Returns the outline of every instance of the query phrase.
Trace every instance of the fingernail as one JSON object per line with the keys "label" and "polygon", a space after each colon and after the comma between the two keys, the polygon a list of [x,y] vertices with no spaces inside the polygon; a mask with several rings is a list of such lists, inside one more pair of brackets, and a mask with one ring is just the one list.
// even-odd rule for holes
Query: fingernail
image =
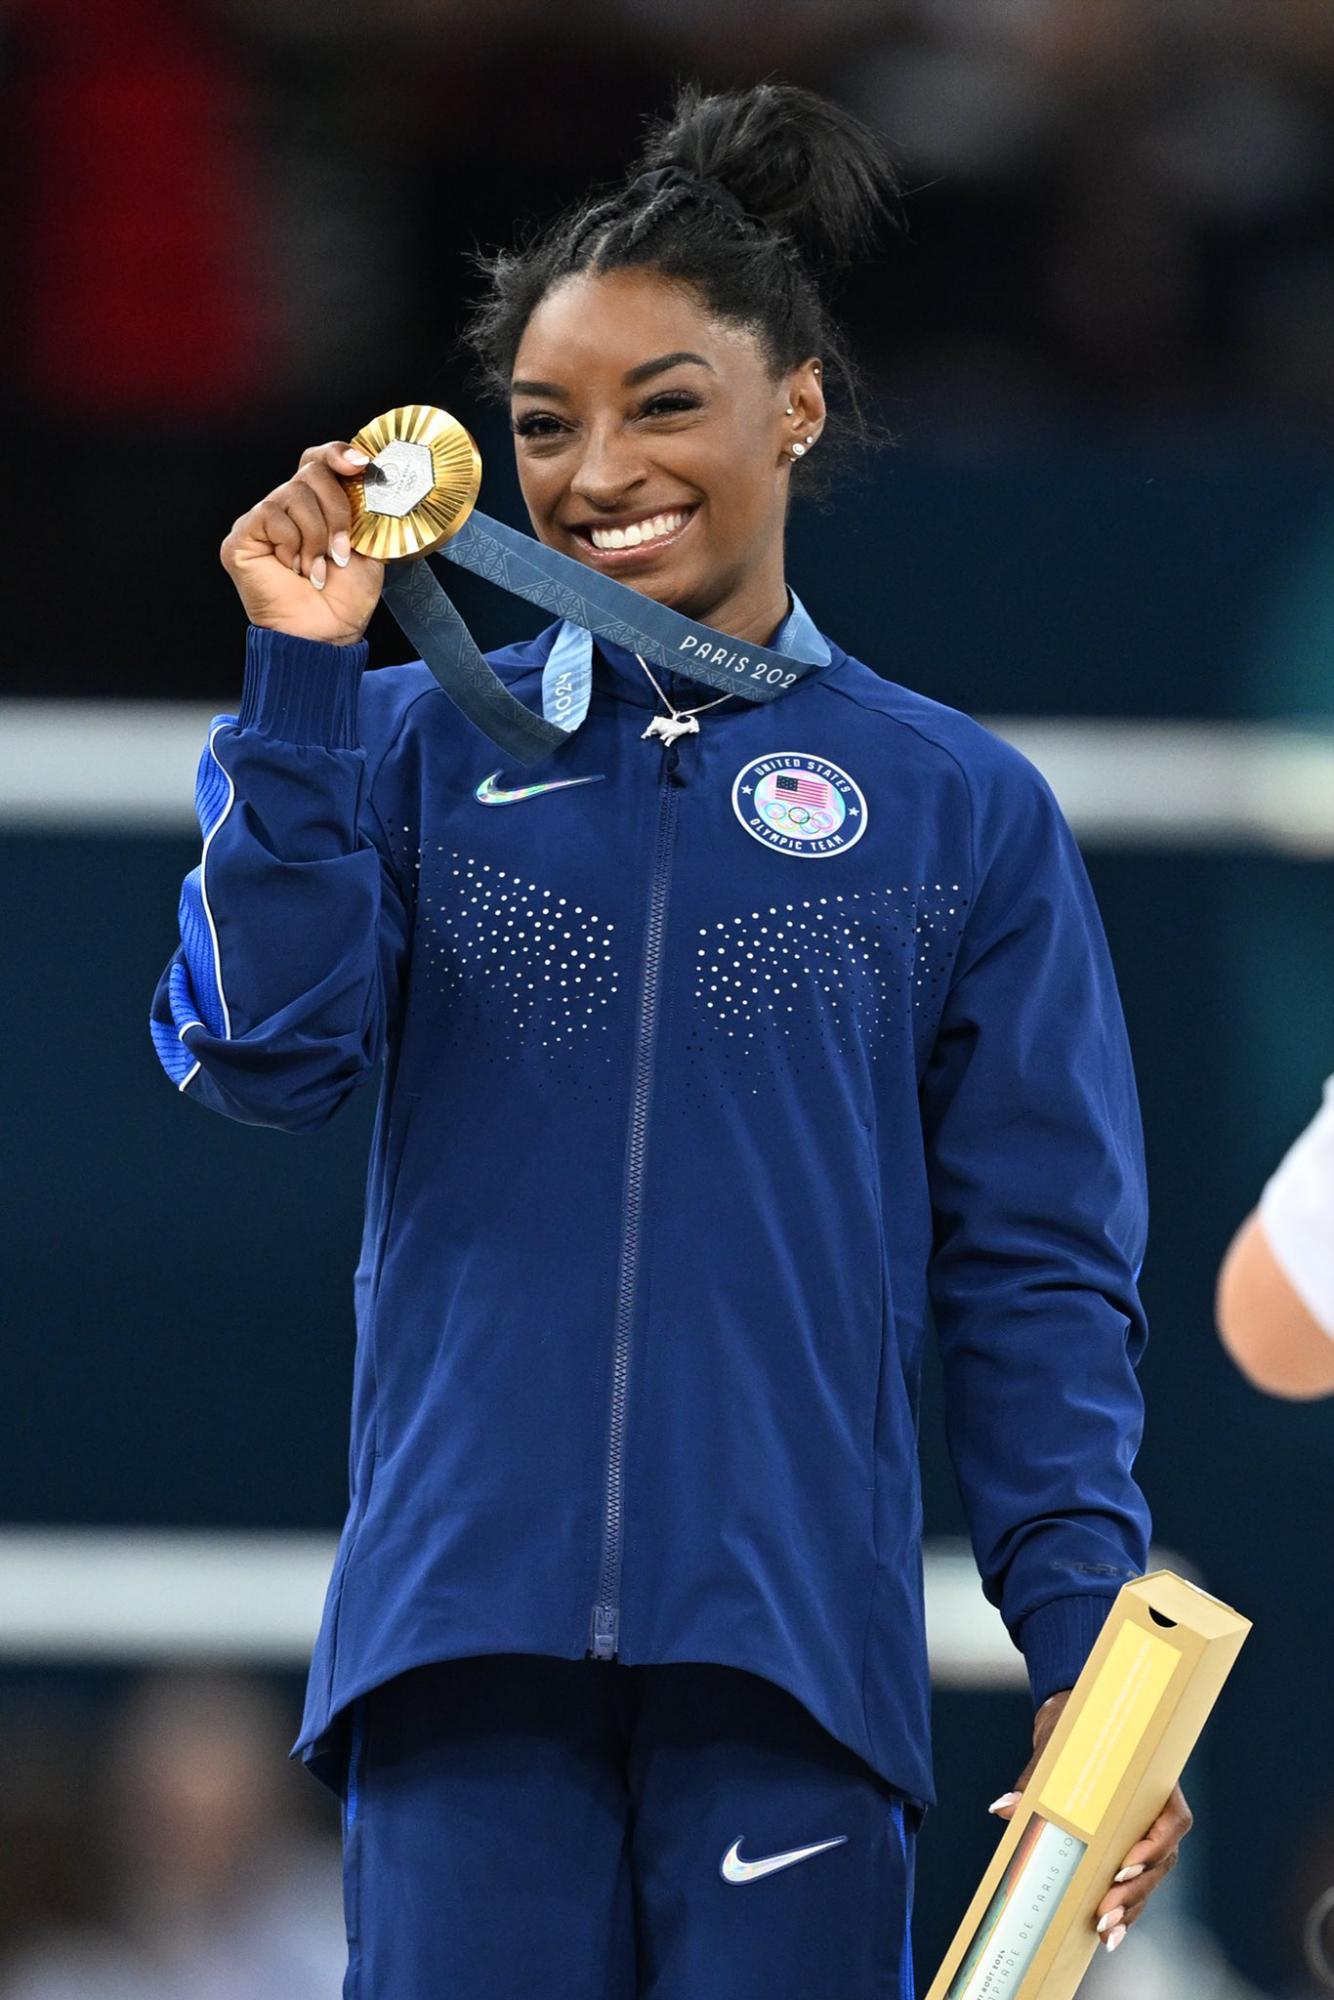
{"label": "fingernail", "polygon": [[1106,1938],[1106,1949],[1110,1952],[1115,1951],[1125,1939],[1127,1933],[1125,1926],[1119,1926]]}
{"label": "fingernail", "polygon": [[1103,1915],[1097,1922],[1096,1929],[1100,1935],[1111,1926],[1120,1925],[1125,1915],[1125,1908],[1117,1907]]}
{"label": "fingernail", "polygon": [[369,455],[350,447],[343,456],[351,463],[363,466],[370,463]]}
{"label": "fingernail", "polygon": [[330,552],[336,564],[341,567],[346,566],[349,560],[351,551],[350,539],[347,533],[340,531],[334,534],[331,540]]}
{"label": "fingernail", "polygon": [[1121,1869],[1114,1877],[1114,1883],[1121,1884],[1132,1880],[1145,1871],[1145,1864],[1134,1864]]}
{"label": "fingernail", "polygon": [[1018,1802],[1022,1795],[1018,1792],[1010,1791],[1000,1796],[988,1807],[988,1811],[994,1813],[1001,1809]]}
{"label": "fingernail", "polygon": [[311,567],[310,580],[314,588],[322,590],[325,586],[327,575],[326,559],[322,556],[315,559]]}

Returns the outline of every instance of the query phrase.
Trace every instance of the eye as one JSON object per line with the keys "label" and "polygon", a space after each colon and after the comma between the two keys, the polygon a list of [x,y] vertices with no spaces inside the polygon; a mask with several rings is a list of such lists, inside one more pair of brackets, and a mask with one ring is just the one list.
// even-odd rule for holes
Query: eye
{"label": "eye", "polygon": [[[701,398],[686,389],[660,393],[645,401],[637,415],[644,417],[668,416],[701,408]],[[532,411],[511,419],[511,431],[518,436],[527,439],[542,440],[556,438],[565,426],[549,412]]]}
{"label": "eye", "polygon": [[538,412],[531,412],[512,420],[511,429],[517,435],[523,437],[547,437],[555,434],[559,427],[556,419],[546,413]]}
{"label": "eye", "polygon": [[681,390],[661,393],[648,401],[643,407],[641,415],[667,414],[701,408],[701,398],[687,391]]}

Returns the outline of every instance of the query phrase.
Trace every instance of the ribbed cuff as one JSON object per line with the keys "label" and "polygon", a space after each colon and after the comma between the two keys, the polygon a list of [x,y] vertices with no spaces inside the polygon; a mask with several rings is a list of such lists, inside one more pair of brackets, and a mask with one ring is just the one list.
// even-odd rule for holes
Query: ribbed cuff
{"label": "ribbed cuff", "polygon": [[1021,1620],[1016,1633],[1017,1642],[1026,1660],[1035,1711],[1053,1693],[1073,1686],[1100,1633],[1115,1600],[1110,1597],[1079,1595],[1052,1600]]}
{"label": "ribbed cuff", "polygon": [[370,653],[366,640],[344,646],[309,640],[265,628],[248,627],[246,662],[239,726],[289,743],[336,749],[357,748],[357,700],[360,681]]}

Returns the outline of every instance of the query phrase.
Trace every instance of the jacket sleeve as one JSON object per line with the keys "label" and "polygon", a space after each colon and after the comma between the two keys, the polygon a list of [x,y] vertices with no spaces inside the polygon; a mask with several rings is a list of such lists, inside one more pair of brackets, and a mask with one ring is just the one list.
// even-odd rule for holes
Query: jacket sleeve
{"label": "jacket sleeve", "polygon": [[1122,1011],[1098,909],[1075,841],[1045,780],[1016,752],[1005,752],[1004,780],[975,812],[975,894],[920,1098],[934,1226],[929,1286],[944,1374],[947,1439],[985,1592],[1025,1656],[1035,1706],[1076,1679],[1122,1583],[1145,1572],[1150,1514],[1131,1472],[1142,1434],[1143,1404],[1135,1371],[1148,1336],[1137,1286],[1146,1243],[1147,1205],[1140,1115]]}
{"label": "jacket sleeve", "polygon": [[179,905],[180,944],[158,981],[150,1019],[154,1046],[166,1074],[184,1094],[237,1120],[304,1133],[321,1127],[379,1063],[396,1010],[409,933],[406,911],[372,793],[367,753],[356,740],[358,695],[368,647],[323,645],[251,627],[240,715],[215,718],[200,764],[195,795],[203,842],[200,862],[185,879]]}

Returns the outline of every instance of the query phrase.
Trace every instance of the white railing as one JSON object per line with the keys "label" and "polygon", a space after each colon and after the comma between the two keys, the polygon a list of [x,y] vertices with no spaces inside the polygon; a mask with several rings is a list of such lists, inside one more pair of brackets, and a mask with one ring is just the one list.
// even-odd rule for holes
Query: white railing
{"label": "white railing", "polygon": [[[191,1659],[275,1669],[303,1668],[309,1657],[335,1552],[334,1537],[316,1533],[236,1532],[24,1528],[0,1530],[0,1662],[119,1664]],[[1025,1683],[1025,1669],[995,1609],[985,1600],[967,1543],[944,1540],[927,1543],[924,1585],[932,1676],[940,1686],[1019,1687]],[[1149,1565],[1192,1575],[1177,1555],[1155,1549]]]}
{"label": "white railing", "polygon": [[[999,717],[981,719],[1031,758],[1050,783],[1084,845],[1268,848],[1311,859],[1334,854],[1334,730],[1317,725]],[[151,833],[193,830],[193,775],[212,714],[235,710],[235,697],[211,707],[161,702],[0,701],[0,829]]]}

